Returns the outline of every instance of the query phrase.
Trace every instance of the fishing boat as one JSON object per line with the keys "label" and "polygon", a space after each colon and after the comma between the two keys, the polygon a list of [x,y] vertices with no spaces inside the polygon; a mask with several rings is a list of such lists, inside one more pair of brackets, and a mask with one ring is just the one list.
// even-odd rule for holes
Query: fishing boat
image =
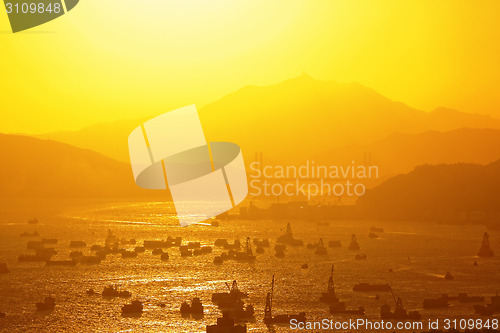
{"label": "fishing boat", "polygon": [[46,297],[43,302],[40,302],[36,303],[37,312],[38,311],[50,311],[54,310],[56,304],[55,299],[56,298],[50,297]]}
{"label": "fishing boat", "polygon": [[386,304],[382,305],[380,312],[381,319],[398,320],[420,320],[422,315],[417,311],[412,311],[408,312],[404,309],[403,304],[401,297],[395,298],[392,288],[390,289],[391,293],[395,306],[395,310],[392,312],[390,306]]}
{"label": "fishing boat", "polygon": [[235,279],[230,287],[227,281],[225,284],[229,291],[227,292],[217,293],[213,293],[212,296],[212,302],[215,303],[227,302],[228,300],[239,299],[248,297],[247,293],[241,291],[238,287],[237,281]]}
{"label": "fishing boat", "polygon": [[488,233],[485,232],[483,236],[482,244],[481,247],[478,252],[478,256],[481,257],[490,257],[494,256],[494,254],[490,247],[489,238],[489,237]]}
{"label": "fishing boat", "polygon": [[353,291],[364,292],[375,292],[373,291],[379,292],[390,291],[391,289],[390,285],[388,284],[374,284],[364,283],[360,283],[355,285],[354,284]]}
{"label": "fishing boat", "polygon": [[293,238],[293,235],[290,223],[287,223],[287,225],[285,233],[277,238],[277,243],[281,243],[286,244],[292,246],[302,246],[303,244],[302,240]]}
{"label": "fishing boat", "polygon": [[431,309],[439,308],[443,308],[448,307],[448,300],[449,298],[445,295],[441,296],[443,297],[432,299],[424,299],[423,303],[423,307],[426,308],[433,308]]}
{"label": "fishing boat", "polygon": [[137,314],[142,313],[143,309],[143,304],[141,301],[135,300],[129,304],[125,304],[122,308],[122,314]]}
{"label": "fishing boat", "polygon": [[356,251],[360,250],[360,247],[355,234],[354,233],[351,237],[351,242],[348,248],[349,250]]}
{"label": "fishing boat", "polygon": [[117,286],[111,285],[109,286],[104,288],[102,295],[104,297],[122,297],[124,298],[131,297],[131,293],[129,291],[123,290],[124,291],[119,290]]}
{"label": "fishing boat", "polygon": [[217,318],[217,324],[213,325],[206,325],[206,333],[246,333],[247,329],[246,325],[236,325],[234,319],[227,313],[223,313],[223,318]]}
{"label": "fishing boat", "polygon": [[265,310],[264,315],[264,322],[266,325],[281,324],[289,324],[291,320],[295,320],[298,322],[305,322],[306,320],[305,312],[301,312],[298,314],[281,314],[274,316],[273,315],[272,302],[273,304],[274,282],[274,275],[273,275],[271,288],[271,292],[267,293],[266,298]]}
{"label": "fishing boat", "polygon": [[316,248],[315,253],[317,255],[327,255],[327,250],[325,246],[324,245],[323,240],[324,239],[320,238],[319,242]]}

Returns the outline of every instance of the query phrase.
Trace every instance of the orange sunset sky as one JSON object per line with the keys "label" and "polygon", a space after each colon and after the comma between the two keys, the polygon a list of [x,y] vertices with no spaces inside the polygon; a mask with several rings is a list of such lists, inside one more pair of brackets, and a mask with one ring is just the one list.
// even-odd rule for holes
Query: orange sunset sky
{"label": "orange sunset sky", "polygon": [[25,32],[12,35],[6,13],[0,14],[0,92],[1,106],[0,133],[40,133],[63,130],[75,130],[95,123],[144,117],[191,104],[200,107],[244,86],[274,84],[305,72],[317,79],[345,82],[355,81],[374,89],[383,95],[425,111],[443,106],[500,117],[500,95],[497,90],[500,74],[499,1],[355,1],[283,0],[219,1],[197,0],[148,1],[128,0],[82,0],[73,11],[54,21]]}

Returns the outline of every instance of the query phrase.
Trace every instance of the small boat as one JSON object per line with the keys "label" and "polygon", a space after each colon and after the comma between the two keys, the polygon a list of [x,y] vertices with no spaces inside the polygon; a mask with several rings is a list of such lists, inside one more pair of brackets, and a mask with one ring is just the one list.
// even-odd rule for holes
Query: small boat
{"label": "small boat", "polygon": [[153,250],[152,251],[152,255],[159,255],[163,254],[163,250],[161,248],[157,248]]}
{"label": "small boat", "polygon": [[481,257],[491,257],[495,255],[491,249],[489,241],[489,237],[488,233],[485,232],[483,236],[482,244],[481,247],[478,252],[478,256]]}
{"label": "small boat", "polygon": [[307,263],[306,263],[302,265],[301,264],[301,269],[308,269],[309,267]]}
{"label": "small boat", "polygon": [[136,258],[138,255],[138,253],[134,251],[132,251],[122,250],[121,254],[122,258]]}
{"label": "small boat", "polygon": [[351,242],[348,248],[349,250],[356,251],[360,250],[360,247],[355,234],[354,233],[351,237]]}
{"label": "small boat", "polygon": [[448,300],[449,298],[445,295],[444,294],[441,298],[431,299],[424,299],[423,303],[423,307],[426,308],[433,308],[431,309],[439,308],[443,308],[448,307]]}
{"label": "small boat", "polygon": [[39,224],[38,223],[38,219],[36,218],[32,219],[29,219],[27,223],[31,225]]}
{"label": "small boat", "polygon": [[367,259],[367,255],[365,254],[358,254],[355,256],[355,260],[365,260]]}
{"label": "small boat", "polygon": [[166,253],[161,254],[161,260],[164,261],[168,261],[169,259],[169,254],[165,252]]}
{"label": "small boat", "polygon": [[378,234],[374,233],[375,232],[370,232],[368,236],[370,238],[375,238],[373,239],[379,238]]}
{"label": "small boat", "polygon": [[134,252],[140,253],[144,253],[146,250],[147,249],[143,246],[139,246],[134,248]]}
{"label": "small boat", "polygon": [[70,243],[70,247],[85,247],[87,244],[83,241],[71,241]]}
{"label": "small boat", "polygon": [[306,322],[306,317],[305,312],[301,312],[298,314],[280,314],[273,317],[272,310],[272,305],[274,289],[274,275],[273,275],[271,288],[271,292],[267,293],[266,300],[264,316],[264,322],[266,325],[281,324],[289,324],[291,320],[295,320],[298,322]]}
{"label": "small boat", "polygon": [[459,302],[464,303],[477,303],[482,302],[486,299],[482,296],[470,296],[466,294],[468,293],[460,293],[459,292],[458,297]]}
{"label": "small boat", "polygon": [[384,231],[384,229],[379,227],[374,226],[373,225],[370,229],[371,232],[376,233],[383,233]]}
{"label": "small boat", "polygon": [[220,247],[224,247],[228,245],[228,243],[227,239],[217,239],[214,244],[215,246]]}
{"label": "small boat", "polygon": [[104,288],[102,295],[104,297],[122,297],[124,298],[131,297],[131,293],[130,292],[125,290],[121,291],[116,286],[112,285],[109,286]]}
{"label": "small boat", "polygon": [[132,314],[137,313],[135,314],[142,313],[143,309],[143,304],[141,301],[135,300],[129,304],[125,304],[122,308],[122,314]]}
{"label": "small boat", "polygon": [[317,245],[315,252],[316,255],[327,255],[327,250],[325,246],[324,245],[323,240],[324,239],[320,238],[319,243]]}
{"label": "small boat", "polygon": [[219,227],[220,225],[219,221],[215,220],[212,220],[210,224],[211,224],[212,227]]}
{"label": "small boat", "polygon": [[247,329],[246,325],[236,325],[234,318],[230,317],[229,313],[223,313],[223,318],[217,318],[217,324],[213,325],[206,325],[206,333],[246,333]]}
{"label": "small boat", "polygon": [[285,252],[282,250],[276,250],[275,252],[275,256],[279,258],[281,258],[285,257]]}
{"label": "small boat", "polygon": [[77,263],[73,260],[47,260],[46,263],[47,266],[75,266],[76,264]]}
{"label": "small boat", "polygon": [[241,252],[236,252],[235,255],[235,259],[238,261],[254,261],[256,258],[255,254],[254,256],[253,254],[252,247],[251,249],[250,237],[247,237],[245,251]]}
{"label": "small boat", "polygon": [[227,302],[228,300],[239,299],[248,297],[247,293],[240,291],[236,280],[234,280],[231,286],[226,282],[226,286],[230,292],[214,293],[212,295],[212,302],[214,303],[218,303]]}
{"label": "small boat", "polygon": [[56,304],[55,299],[56,298],[50,297],[46,297],[43,302],[36,303],[37,312],[38,311],[50,311],[54,310]]}
{"label": "small boat", "polygon": [[24,232],[20,234],[20,237],[36,237],[40,236],[38,232],[36,231],[35,231],[31,233],[27,232]]}
{"label": "small boat", "polygon": [[180,309],[181,314],[199,314],[197,315],[203,314],[204,310],[204,308],[201,302],[200,298],[196,297],[194,298],[193,298],[190,305],[186,302],[182,302]]}
{"label": "small boat", "polygon": [[454,278],[452,274],[448,271],[445,275],[444,278],[446,280],[453,280]]}
{"label": "small boat", "polygon": [[395,298],[392,288],[390,289],[393,300],[395,304],[395,310],[392,312],[390,306],[386,304],[382,305],[380,312],[381,319],[398,320],[420,320],[422,315],[417,311],[412,311],[408,312],[404,309],[401,297]]}
{"label": "small boat", "polygon": [[214,264],[217,265],[223,264],[224,261],[222,257],[220,256],[216,256],[213,261]]}
{"label": "small boat", "polygon": [[52,238],[42,238],[41,242],[42,242],[43,245],[48,244],[56,244],[58,243],[58,239]]}
{"label": "small boat", "polygon": [[373,292],[371,291],[382,292],[387,291],[387,292],[391,290],[391,288],[389,284],[374,284],[364,283],[360,283],[355,285],[354,284],[353,291],[364,292]]}
{"label": "small boat", "polygon": [[302,240],[293,238],[293,235],[290,223],[287,223],[286,232],[282,235],[277,238],[277,243],[288,244],[286,245],[295,246],[303,246],[303,244]]}
{"label": "small boat", "polygon": [[474,308],[477,314],[486,315],[490,316],[496,314],[500,313],[500,297],[497,292],[497,295],[491,297],[491,302],[490,304],[482,305],[474,305]]}

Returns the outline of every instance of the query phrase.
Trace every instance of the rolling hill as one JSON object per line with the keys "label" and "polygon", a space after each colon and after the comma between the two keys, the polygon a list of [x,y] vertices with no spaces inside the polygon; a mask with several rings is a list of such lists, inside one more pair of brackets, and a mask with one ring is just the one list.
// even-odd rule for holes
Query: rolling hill
{"label": "rolling hill", "polygon": [[[254,152],[263,151],[265,156],[281,163],[302,162],[306,159],[331,149],[357,144],[365,144],[382,139],[393,133],[402,133],[413,134],[431,130],[448,131],[464,127],[473,128],[491,128],[500,129],[500,120],[486,116],[461,112],[442,108],[429,113],[412,108],[400,102],[395,102],[358,83],[343,83],[316,80],[306,75],[302,75],[275,85],[262,87],[248,86],[227,95],[219,100],[200,109],[199,113],[206,136],[209,141],[228,141],[237,143],[241,146],[247,162],[253,159]],[[123,162],[128,162],[127,138],[130,132],[147,118],[134,121],[123,121],[92,126],[80,131],[52,133],[38,136],[93,150]]]}
{"label": "rolling hill", "polygon": [[425,165],[417,167],[410,173],[393,177],[380,185],[366,192],[366,194],[358,199],[356,206],[365,216],[374,219],[411,220],[438,220],[443,221],[452,220],[458,220],[460,215],[481,212],[498,220],[500,209],[500,160],[487,165],[467,164],[447,164],[433,166]]}
{"label": "rolling hill", "polygon": [[0,196],[9,197],[108,197],[140,196],[148,193],[135,185],[130,166],[124,163],[116,161],[97,153],[58,142],[33,138],[25,136],[0,134],[0,153],[2,157],[0,165]]}

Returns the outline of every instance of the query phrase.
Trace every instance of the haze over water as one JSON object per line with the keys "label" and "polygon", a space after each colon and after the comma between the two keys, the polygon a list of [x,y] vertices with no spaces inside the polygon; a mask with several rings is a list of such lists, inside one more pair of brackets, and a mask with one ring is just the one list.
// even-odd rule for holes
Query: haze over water
{"label": "haze over water", "polygon": [[[439,298],[443,292],[455,296],[459,292],[489,297],[497,293],[500,274],[500,261],[497,257],[485,259],[475,257],[486,227],[479,225],[443,225],[418,222],[330,221],[329,226],[303,221],[290,221],[295,238],[303,239],[304,243],[317,243],[321,236],[326,241],[341,240],[342,248],[328,248],[328,255],[320,256],[305,247],[288,247],[284,258],[275,257],[273,248],[277,237],[285,232],[287,220],[236,220],[220,221],[220,227],[202,226],[178,227],[168,203],[139,203],[102,204],[67,210],[58,214],[39,215],[39,225],[28,225],[24,217],[10,215],[0,218],[0,262],[6,262],[11,273],[0,275],[0,311],[8,314],[0,323],[2,330],[11,331],[121,332],[125,331],[204,332],[206,325],[215,323],[221,312],[210,300],[212,293],[227,291],[224,283],[237,279],[240,289],[250,294],[244,303],[255,305],[255,321],[247,324],[250,332],[268,332],[262,321],[266,294],[270,289],[272,274],[276,276],[273,314],[305,312],[308,320],[328,318],[342,320],[358,317],[330,315],[326,304],[319,302],[319,296],[326,290],[331,264],[335,265],[334,279],[337,295],[349,309],[365,306],[367,319],[379,319],[380,307],[384,302],[394,307],[390,293],[380,292],[380,300],[375,299],[375,293],[352,292],[353,285],[360,282],[390,283],[396,296],[401,296],[406,310],[419,310],[424,318],[476,317],[472,305],[450,300],[450,308],[435,310],[422,309],[423,298]],[[148,240],[181,236],[184,244],[190,240],[212,246],[217,238],[238,239],[244,244],[246,238],[269,238],[271,246],[252,263],[226,261],[220,266],[213,265],[213,258],[224,250],[215,246],[212,254],[182,258],[177,247],[168,248],[170,259],[164,263],[148,249],[136,258],[122,259],[120,255],[109,255],[101,264],[66,267],[51,267],[41,263],[17,263],[18,254],[29,253],[25,243],[33,238],[19,237],[22,232],[37,230],[43,238],[58,238],[56,259],[68,259],[71,251],[78,250],[90,256],[90,245],[103,243],[109,228],[118,238],[137,239],[137,245],[124,245],[130,250]],[[190,301],[194,297],[200,297],[205,308],[205,317],[199,320],[182,317],[179,310],[182,301]],[[109,299],[85,294],[90,287],[99,293],[108,284],[115,284],[133,293],[130,299]],[[139,317],[125,318],[121,316],[120,306],[136,298],[144,302],[144,313]],[[36,313],[35,303],[50,295],[56,298],[57,305],[52,313]],[[362,250],[356,252],[346,250],[352,233],[357,235]],[[492,250],[500,254],[497,241],[500,237],[499,230],[491,230]],[[385,228],[378,239],[368,238],[372,225]],[[83,240],[88,244],[85,248],[69,248],[70,240]],[[367,253],[367,260],[353,260],[356,253]],[[442,277],[449,270],[456,279],[447,282]],[[275,332],[289,331],[286,326],[275,326]],[[303,263],[308,263],[309,269],[300,269]],[[475,259],[480,263],[477,267],[471,265]],[[166,308],[160,308],[159,303],[166,303]]]}

